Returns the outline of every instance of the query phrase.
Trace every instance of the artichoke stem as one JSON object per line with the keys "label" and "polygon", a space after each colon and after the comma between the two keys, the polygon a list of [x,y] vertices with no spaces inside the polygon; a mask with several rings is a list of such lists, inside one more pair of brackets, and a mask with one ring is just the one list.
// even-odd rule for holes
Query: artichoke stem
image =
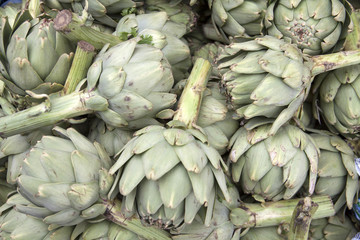
{"label": "artichoke stem", "polygon": [[355,50],[353,51],[343,51],[335,53],[330,54],[313,56],[310,61],[312,65],[311,69],[312,76],[315,76],[319,74],[340,68],[358,64],[360,63],[360,50]]}
{"label": "artichoke stem", "polygon": [[206,88],[207,83],[210,75],[212,66],[211,66],[210,62],[202,58],[198,58],[195,63],[184,89],[181,95],[176,113],[175,112],[174,120],[178,120],[182,122],[189,128],[191,128],[196,125],[196,123],[200,108],[202,99],[203,93]]}
{"label": "artichoke stem", "polygon": [[308,238],[309,231],[312,218],[312,217],[317,210],[319,206],[318,204],[312,201],[310,197],[305,197],[304,199],[299,201],[293,213],[292,218],[290,224],[290,230],[288,235],[288,239],[291,240],[307,240]]}
{"label": "artichoke stem", "polygon": [[90,27],[84,25],[83,21],[75,14],[68,10],[63,10],[59,12],[54,20],[54,29],[61,33],[67,38],[71,41],[76,42],[83,40],[91,44],[97,49],[101,49],[104,45],[108,43],[112,46],[114,46],[122,41],[116,36],[98,31]]}
{"label": "artichoke stem", "polygon": [[87,71],[90,66],[95,55],[95,48],[89,43],[85,41],[79,41],[77,45],[77,47],[73,61],[68,75],[63,89],[65,95],[74,92],[79,82],[86,77]]}
{"label": "artichoke stem", "polygon": [[348,34],[345,41],[344,45],[344,49],[348,51],[349,50],[355,50],[360,48],[360,21],[359,23],[360,17],[360,12],[358,11],[352,11],[351,15],[351,19],[353,23],[353,31]]}
{"label": "artichoke stem", "polygon": [[[263,227],[278,226],[279,224],[290,223],[294,211],[299,201],[304,199],[292,199],[290,200],[284,200],[276,202],[256,203],[249,204],[245,203],[238,208],[233,209],[230,214],[230,219],[233,224],[237,227],[243,228],[254,227]],[[312,219],[318,219],[326,217],[335,216],[335,211],[334,206],[330,197],[328,196],[316,196],[312,198],[312,201],[318,205],[317,211],[312,215]]]}
{"label": "artichoke stem", "polygon": [[107,204],[107,209],[104,215],[109,220],[135,233],[139,236],[149,240],[171,240],[170,234],[163,230],[153,226],[146,226],[142,225],[140,219],[134,217],[130,218],[126,218],[123,214],[121,210],[121,201],[116,199],[114,202],[108,201],[110,200],[105,201],[106,206]]}
{"label": "artichoke stem", "polygon": [[25,133],[41,127],[52,125],[63,120],[91,113],[95,111],[106,111],[108,106],[107,100],[102,97],[95,92],[75,92],[70,94],[59,97],[58,96],[54,96],[35,106],[19,112],[6,116],[0,118],[0,136],[5,137],[12,136],[12,135]]}

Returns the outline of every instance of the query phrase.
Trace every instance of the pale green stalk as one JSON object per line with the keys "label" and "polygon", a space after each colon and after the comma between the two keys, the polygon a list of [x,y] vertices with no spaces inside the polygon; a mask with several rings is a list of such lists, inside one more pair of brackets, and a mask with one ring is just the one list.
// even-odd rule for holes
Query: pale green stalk
{"label": "pale green stalk", "polygon": [[64,86],[63,90],[64,94],[68,94],[74,92],[76,88],[76,87],[81,80],[85,78],[88,70],[96,53],[94,47],[90,44],[84,41],[79,41],[77,45],[77,47],[71,67]]}
{"label": "pale green stalk", "polygon": [[202,100],[203,93],[206,88],[207,83],[209,79],[211,71],[211,66],[210,62],[202,58],[198,58],[195,63],[179,101],[178,108],[173,119],[178,120],[184,123],[189,128],[195,126]]}
{"label": "pale green stalk", "polygon": [[[230,219],[232,223],[236,226],[241,228],[258,227],[262,227],[277,226],[284,223],[290,223],[294,211],[300,199],[292,199],[290,200],[284,200],[276,202],[254,203],[245,203],[241,206],[232,210],[230,214]],[[334,206],[330,197],[326,196],[317,196],[312,198],[313,202],[319,205],[318,209],[313,216],[313,219],[316,219],[333,216],[335,213]]]}

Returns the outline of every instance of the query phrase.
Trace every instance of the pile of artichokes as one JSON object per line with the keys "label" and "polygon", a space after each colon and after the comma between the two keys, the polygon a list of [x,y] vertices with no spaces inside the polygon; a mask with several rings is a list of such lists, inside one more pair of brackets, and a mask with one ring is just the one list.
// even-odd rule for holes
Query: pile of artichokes
{"label": "pile of artichokes", "polygon": [[65,240],[198,240],[292,239],[360,240],[360,213],[359,183],[360,167],[360,4],[354,0],[139,0],[74,0],[25,0],[21,1],[2,1],[0,29],[0,239]]}

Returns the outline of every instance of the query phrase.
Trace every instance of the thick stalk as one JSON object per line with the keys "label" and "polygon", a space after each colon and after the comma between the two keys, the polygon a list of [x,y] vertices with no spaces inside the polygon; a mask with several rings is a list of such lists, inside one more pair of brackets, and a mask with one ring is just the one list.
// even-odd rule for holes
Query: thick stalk
{"label": "thick stalk", "polygon": [[211,72],[211,66],[210,62],[202,58],[198,58],[195,63],[184,89],[181,95],[179,102],[178,107],[173,119],[178,120],[184,123],[188,128],[192,128],[196,123],[200,108],[202,99],[203,93],[206,88],[207,83]]}
{"label": "thick stalk", "polygon": [[307,197],[302,200],[299,201],[293,213],[292,218],[290,224],[290,229],[288,235],[288,240],[308,240],[308,236],[312,217],[317,210],[319,206],[319,205],[312,201],[310,197]]}
{"label": "thick stalk", "polygon": [[171,240],[170,234],[162,229],[157,228],[153,226],[146,226],[142,225],[140,219],[134,217],[130,218],[126,218],[122,213],[121,208],[121,203],[117,198],[114,202],[108,201],[104,202],[107,204],[107,209],[104,215],[109,220],[129,230],[146,239],[151,240]]}
{"label": "thick stalk", "polygon": [[102,97],[95,92],[75,92],[71,94],[58,97],[54,97],[47,100],[40,104],[22,111],[0,118],[0,137],[6,137],[27,132],[42,127],[51,125],[63,120],[79,116],[97,111],[105,111],[108,106],[107,100]]}
{"label": "thick stalk", "polygon": [[[290,223],[293,213],[300,199],[293,199],[289,200],[284,200],[276,202],[257,203],[251,204],[246,203],[239,207],[232,210],[230,214],[230,219],[233,224],[238,227],[244,228],[253,227],[262,227],[277,226],[283,223]],[[334,207],[330,197],[326,196],[317,196],[312,198],[313,202],[319,205],[318,209],[314,214],[312,219],[316,219],[333,216],[335,213]]]}
{"label": "thick stalk", "polygon": [[77,47],[73,61],[68,75],[63,89],[64,94],[68,94],[74,92],[79,82],[86,77],[87,71],[90,66],[95,55],[96,54],[95,49],[92,45],[84,41],[79,41],[77,45]]}
{"label": "thick stalk", "polygon": [[357,9],[357,11],[352,11],[351,18],[353,25],[353,31],[347,35],[344,45],[344,49],[347,50],[353,50],[360,49],[360,25],[359,19],[360,21],[360,13]]}
{"label": "thick stalk", "polygon": [[311,72],[312,76],[315,76],[319,74],[340,68],[353,65],[358,64],[360,63],[360,50],[355,50],[353,51],[344,51],[330,54],[314,56],[310,58],[310,62]]}
{"label": "thick stalk", "polygon": [[104,45],[108,43],[113,46],[121,42],[120,38],[108,33],[101,32],[84,25],[83,21],[69,10],[63,10],[59,12],[54,20],[54,27],[57,31],[61,33],[67,38],[71,41],[76,42],[83,40],[91,44],[97,49],[101,49]]}

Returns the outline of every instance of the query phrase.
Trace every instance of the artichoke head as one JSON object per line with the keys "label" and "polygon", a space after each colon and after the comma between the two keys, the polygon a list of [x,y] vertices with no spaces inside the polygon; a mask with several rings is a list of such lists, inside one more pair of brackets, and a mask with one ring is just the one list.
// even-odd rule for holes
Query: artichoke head
{"label": "artichoke head", "polygon": [[271,130],[271,134],[275,134],[280,127],[293,117],[304,101],[308,93],[312,79],[311,70],[299,49],[295,46],[270,36],[266,36],[241,43],[233,43],[223,48],[218,60],[218,67],[222,74],[222,87],[238,117],[239,118],[252,119],[265,118],[275,119]]}
{"label": "artichoke head", "polygon": [[57,33],[53,27],[53,21],[48,19],[32,19],[27,15],[27,11],[24,12],[19,12],[15,22],[11,25],[9,20],[6,17],[2,23],[0,40],[2,47],[0,48],[1,58],[0,58],[2,67],[1,69],[2,79],[10,90],[16,94],[25,95],[26,89],[40,94],[45,93],[47,94],[61,90],[66,79],[72,62],[74,47],[66,38]]}
{"label": "artichoke head", "polygon": [[158,123],[154,118],[157,113],[172,106],[176,101],[176,95],[169,93],[174,83],[173,76],[168,62],[160,50],[150,45],[138,43],[139,38],[135,38],[123,42],[109,49],[105,46],[102,51],[98,54],[94,62],[90,67],[87,74],[88,92],[95,91],[108,101],[109,110],[97,113],[104,121],[110,125],[117,127],[122,127],[126,126],[133,129],[139,129],[149,124],[154,124]]}
{"label": "artichoke head", "polygon": [[218,152],[207,144],[205,135],[197,130],[191,129],[185,130],[178,128],[168,128],[157,126],[149,126],[136,132],[133,139],[128,142],[120,153],[116,162],[108,172],[113,175],[117,170],[122,169],[118,174],[119,182],[115,182],[124,198],[123,202],[125,210],[131,212],[136,209],[140,216],[145,222],[167,228],[173,228],[179,226],[182,222],[191,223],[202,206],[206,206],[206,225],[210,224],[217,188],[220,188],[226,200],[230,202],[230,196],[222,167],[226,167]]}
{"label": "artichoke head", "polygon": [[85,137],[72,128],[65,130],[56,128],[63,137],[45,136],[32,148],[23,163],[19,177],[17,178],[18,190],[21,195],[28,200],[31,204],[15,204],[18,211],[40,218],[46,223],[61,226],[70,226],[75,225],[87,219],[91,219],[97,217],[105,211],[106,207],[101,201],[101,197],[105,196],[110,188],[108,183],[103,179],[108,179],[107,170],[111,165],[111,161],[106,152],[99,144],[91,142]]}
{"label": "artichoke head", "polygon": [[292,1],[284,0],[273,0],[266,11],[265,21],[265,26],[268,34],[280,38],[287,39],[295,44],[307,54],[312,55],[322,54],[328,52],[340,51],[351,26],[351,21],[350,16],[351,12],[351,8],[346,0],[326,0],[322,1],[302,0],[296,0]]}
{"label": "artichoke head", "polygon": [[347,138],[354,139],[360,136],[360,107],[359,88],[356,84],[360,84],[360,65],[355,65],[338,69],[318,75],[314,80],[313,89],[316,97],[313,104],[314,115],[319,121],[321,116],[325,123],[332,132],[341,134]]}
{"label": "artichoke head", "polygon": [[311,136],[303,132],[300,128],[290,125],[284,125],[274,136],[269,136],[269,130],[272,126],[268,124],[251,129],[241,128],[236,132],[230,140],[229,146],[231,147],[229,157],[232,163],[231,166],[232,177],[235,182],[238,182],[244,192],[252,194],[256,199],[265,200],[273,200],[290,199],[298,192],[308,177],[309,186],[308,191],[309,195],[314,192],[318,168],[319,150]]}

